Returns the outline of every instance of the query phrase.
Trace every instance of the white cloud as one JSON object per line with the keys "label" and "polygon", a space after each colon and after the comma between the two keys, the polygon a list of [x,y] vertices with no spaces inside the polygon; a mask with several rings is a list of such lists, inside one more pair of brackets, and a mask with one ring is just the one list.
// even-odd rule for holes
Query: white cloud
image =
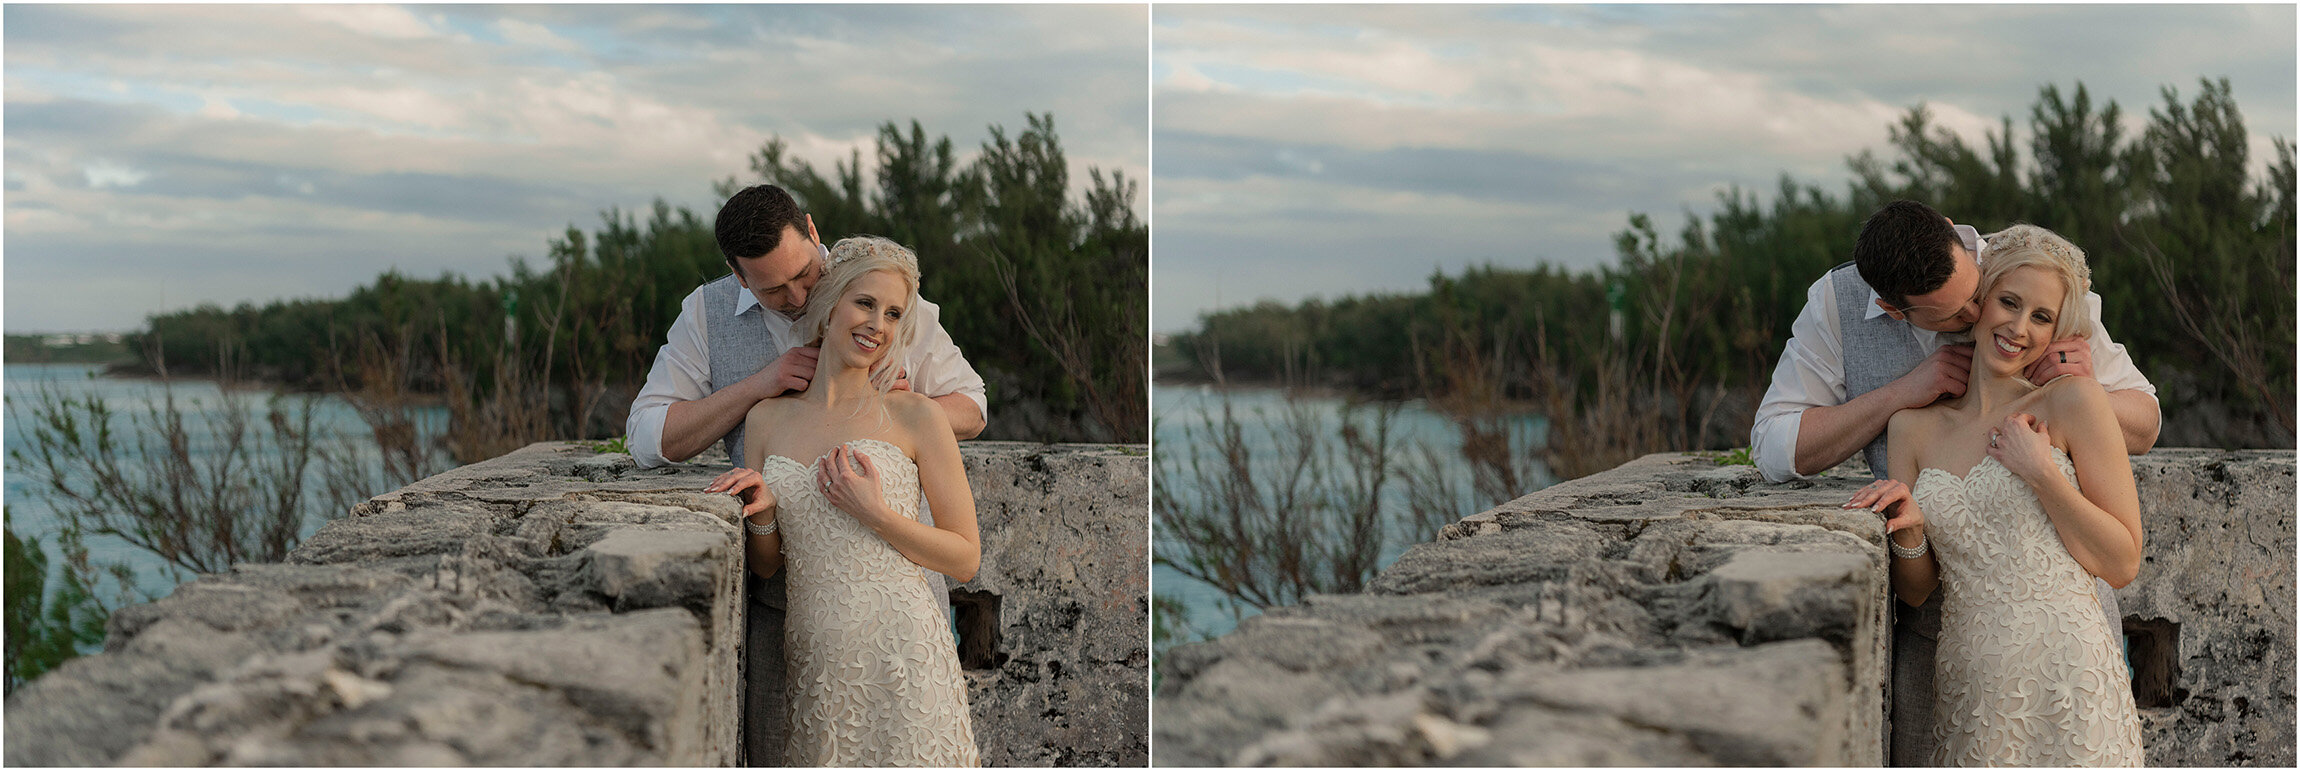
{"label": "white cloud", "polygon": [[334,25],[363,35],[392,40],[407,40],[434,37],[439,33],[429,23],[402,7],[370,5],[311,5],[295,7],[295,13],[302,18]]}
{"label": "white cloud", "polygon": [[520,46],[529,46],[562,53],[580,53],[582,49],[580,45],[558,35],[545,26],[516,19],[506,18],[497,21],[495,25],[498,33],[509,43]]}
{"label": "white cloud", "polygon": [[203,104],[198,113],[199,117],[218,120],[229,120],[239,117],[241,113],[227,100],[216,96],[210,95],[203,98]]}
{"label": "white cloud", "polygon": [[150,173],[114,162],[105,160],[97,160],[88,164],[83,170],[88,186],[98,188],[118,188],[135,187],[150,177]]}
{"label": "white cloud", "polygon": [[1161,89],[1189,92],[1201,92],[1232,87],[1219,83],[1188,64],[1170,63],[1171,71],[1157,83]]}

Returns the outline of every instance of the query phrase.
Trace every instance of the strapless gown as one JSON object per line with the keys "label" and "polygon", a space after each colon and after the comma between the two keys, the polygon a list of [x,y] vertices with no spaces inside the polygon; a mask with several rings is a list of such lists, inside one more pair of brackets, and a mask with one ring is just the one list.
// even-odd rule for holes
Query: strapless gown
{"label": "strapless gown", "polygon": [[[1964,477],[1934,467],[1921,470],[1912,494],[1927,519],[1927,532],[1939,564],[1942,622],[1935,661],[1936,687],[1933,766],[2137,766],[2143,763],[2139,724],[2118,630],[2111,630],[2093,593],[2093,577],[2069,554],[2032,489],[1993,458],[1986,457]],[[2057,467],[2074,484],[2074,465],[2058,448],[2052,450]]]}
{"label": "strapless gown", "polygon": [[[788,669],[789,737],[783,760],[789,766],[978,766],[980,757],[972,735],[966,688],[945,614],[936,605],[928,573],[849,515],[831,506],[815,483],[816,464],[769,455],[761,473],[777,497],[787,588],[785,657]],[[917,467],[894,444],[860,439],[846,444],[870,456],[880,475],[884,499],[896,513],[916,519],[921,493]]]}

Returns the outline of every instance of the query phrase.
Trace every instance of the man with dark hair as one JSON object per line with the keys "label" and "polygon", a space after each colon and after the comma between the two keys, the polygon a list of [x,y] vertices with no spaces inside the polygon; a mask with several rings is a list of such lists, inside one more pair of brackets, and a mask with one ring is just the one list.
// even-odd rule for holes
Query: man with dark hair
{"label": "man with dark hair", "polygon": [[[1873,475],[1883,479],[1888,467],[1883,432],[1893,413],[1965,393],[1974,347],[1967,333],[1979,317],[1980,269],[1986,244],[1975,229],[1955,223],[1926,205],[1902,199],[1883,206],[1866,221],[1856,239],[1853,261],[1834,267],[1812,285],[1752,427],[1752,457],[1769,481],[1781,482],[1817,474],[1863,452]],[[2153,385],[2135,369],[2123,346],[2113,343],[2100,324],[2100,296],[2086,293],[2093,325],[2088,336],[2055,340],[2026,375],[2035,384],[2070,374],[2097,378],[2107,391],[2130,453],[2143,453],[2153,446],[2161,423]],[[1938,593],[1921,608],[1896,607],[1890,760],[1893,765],[1926,765],[1932,752],[1933,652],[1940,619]],[[2122,627],[2112,590],[2097,580],[2095,588],[2113,630]]]}
{"label": "man with dark hair", "polygon": [[1944,216],[1924,204],[1908,200],[1896,200],[1872,215],[1858,234],[1854,250],[1854,261],[1862,278],[1888,306],[1899,308],[1924,307],[1924,303],[1910,303],[1909,296],[1939,292],[1958,274],[1957,250],[1966,248],[1956,227]]}
{"label": "man with dark hair", "polygon": [[[1767,479],[1778,482],[1819,473],[1866,449],[1873,471],[1883,473],[1883,430],[1892,413],[1963,393],[1971,364],[1972,342],[1965,334],[1978,317],[1979,257],[1985,245],[1973,228],[1958,225],[1922,203],[1904,200],[1887,204],[1866,220],[1856,241],[1854,260],[1832,269],[1812,285],[1752,428],[1752,454]],[[2160,426],[2154,388],[2099,325],[2099,295],[2087,293],[2095,321],[2089,336],[2055,341],[2028,377],[2038,384],[2067,373],[2098,378],[2109,392],[2130,452],[2141,453],[2153,445]]]}
{"label": "man with dark hair", "polygon": [[[763,399],[805,389],[814,372],[816,348],[799,346],[791,328],[822,271],[826,252],[812,222],[787,192],[773,185],[759,185],[740,191],[722,206],[713,231],[731,274],[701,286],[686,298],[627,421],[627,445],[641,468],[685,461],[716,443],[723,443],[732,459],[742,458],[742,424],[750,407]],[[986,424],[987,406],[984,384],[939,323],[939,307],[921,298],[919,305],[921,337],[899,383],[938,402],[960,440],[977,436]]]}
{"label": "man with dark hair", "polygon": [[[801,346],[793,326],[824,270],[827,253],[812,222],[787,192],[771,184],[740,190],[721,207],[713,232],[731,273],[697,289],[685,299],[627,420],[627,447],[641,468],[686,460],[720,442],[735,464],[743,457],[744,425],[749,410],[761,400],[806,389],[815,372],[818,348]],[[744,758],[749,765],[780,766],[787,708],[783,657],[784,587],[781,575],[762,580],[745,571],[749,607],[746,616],[746,668]],[[975,437],[984,428],[987,410],[984,384],[939,322],[939,307],[921,297],[911,311],[919,323],[919,340],[902,366],[905,376],[895,384],[924,394],[940,405],[958,440]],[[928,573],[941,604],[948,613],[947,586],[939,574]],[[931,525],[931,513],[921,504],[922,519]]]}

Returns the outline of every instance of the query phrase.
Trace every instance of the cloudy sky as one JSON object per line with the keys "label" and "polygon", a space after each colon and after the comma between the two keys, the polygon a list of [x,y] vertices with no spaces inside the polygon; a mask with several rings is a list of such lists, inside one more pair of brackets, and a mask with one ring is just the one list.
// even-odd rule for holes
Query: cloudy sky
{"label": "cloudy sky", "polygon": [[1078,184],[1090,166],[1148,175],[1147,10],[1142,6],[7,6],[5,12],[4,236],[5,326],[9,332],[133,329],[158,309],[343,294],[390,268],[423,278],[449,270],[474,278],[507,273],[507,256],[543,257],[548,239],[571,225],[592,230],[606,208],[642,209],[657,197],[708,215],[716,204],[710,182],[735,174],[750,181],[746,158],[773,135],[824,169],[859,146],[867,163],[878,123],[916,119],[972,157],[992,123],[1019,131],[1027,112],[1052,112]]}
{"label": "cloudy sky", "polygon": [[1848,157],[1867,147],[1886,153],[1887,127],[1918,102],[1930,104],[1936,121],[1974,141],[2008,114],[2025,148],[2027,116],[2042,85],[2084,83],[2096,100],[2115,99],[2137,132],[2167,84],[2192,100],[2200,77],[2229,77],[2252,134],[2255,163],[2272,158],[2271,137],[2295,138],[2295,15],[2293,6],[1158,6],[1152,16],[1155,162],[1153,330],[1189,330],[1204,311],[1273,299],[1421,289],[1434,268],[1454,272],[1469,264],[1589,266],[1613,261],[1612,238],[1633,210],[1652,214],[1666,234],[1681,226],[1685,209],[1705,215],[1728,184],[1756,191],[1768,205],[1781,173],[1841,194]]}

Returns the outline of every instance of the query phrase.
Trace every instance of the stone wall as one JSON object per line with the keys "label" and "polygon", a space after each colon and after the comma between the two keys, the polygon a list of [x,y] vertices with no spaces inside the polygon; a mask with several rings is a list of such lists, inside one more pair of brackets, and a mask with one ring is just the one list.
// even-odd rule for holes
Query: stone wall
{"label": "stone wall", "polygon": [[2137,581],[2117,591],[2132,650],[2148,766],[2165,767],[2232,766],[2292,767],[2295,763],[2295,594],[2295,462],[2293,451],[2218,451],[2176,449],[2155,451],[2133,460],[2144,518],[2144,561]]}
{"label": "stone wall", "polygon": [[[962,642],[962,659],[968,659],[973,726],[987,766],[1146,766],[1148,759],[1148,456],[1141,446],[1105,446],[1061,452],[1041,452],[1037,444],[965,442],[983,543],[983,566],[974,581],[953,586],[954,604],[994,601],[1000,621],[996,644]],[[968,635],[968,612],[958,618],[963,638]]]}
{"label": "stone wall", "polygon": [[[1880,765],[1884,760],[1890,631],[1883,531],[1877,516],[1838,508],[1868,478],[1857,462],[1811,481],[1770,486],[1747,466],[1718,466],[1702,454],[1658,454],[1526,496],[1446,528],[1439,541],[1410,549],[1359,595],[1320,596],[1257,616],[1220,640],[1176,647],[1160,659],[1156,731],[1157,765]],[[2143,710],[2152,766],[2292,763],[2293,453],[2166,450],[2135,460],[2150,543],[2141,581],[2122,592],[2129,623],[2178,623],[2171,706]]]}
{"label": "stone wall", "polygon": [[1858,482],[1846,474],[1799,485],[1763,486],[1751,466],[1727,466],[1689,455],[1655,455],[1521,498],[1447,527],[1439,541],[1410,549],[1360,596],[1321,596],[1247,620],[1236,632],[1213,642],[1175,647],[1161,659],[1155,738],[1158,765],[1873,765],[1880,764],[1888,617],[1882,528],[1875,515],[1838,508]]}
{"label": "stone wall", "polygon": [[[165,599],[115,613],[104,653],[74,660],[9,697],[5,757],[9,765],[729,765],[737,759],[742,614],[738,508],[730,497],[695,492],[722,467],[684,466],[642,471],[621,454],[595,455],[581,443],[545,443],[430,478],[370,501],[308,538],[282,565],[245,565],[186,584]],[[1142,605],[1146,460],[1138,448],[969,443],[961,446],[982,512],[986,559],[976,581],[958,588],[998,595],[997,611],[979,617],[1004,666],[969,675],[984,756],[1013,762],[1138,763],[1144,758],[1142,612],[1116,613],[1111,599],[1128,591]],[[1049,753],[1046,738],[1060,739],[1067,753]],[[1132,692],[1116,671],[1132,664]],[[1133,651],[1118,650],[1131,623]]]}

